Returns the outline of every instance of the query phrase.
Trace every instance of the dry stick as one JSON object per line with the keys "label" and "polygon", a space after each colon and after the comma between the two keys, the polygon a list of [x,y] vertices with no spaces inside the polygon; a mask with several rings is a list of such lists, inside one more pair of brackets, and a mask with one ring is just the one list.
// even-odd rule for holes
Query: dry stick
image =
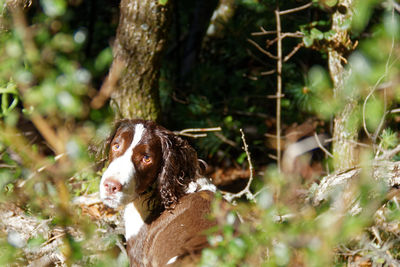
{"label": "dry stick", "polygon": [[261,72],[260,74],[262,75],[266,75],[264,76],[269,75],[273,74],[277,71],[273,69],[273,70]]}
{"label": "dry stick", "polygon": [[278,41],[277,42],[277,94],[276,119],[276,125],[277,147],[277,162],[278,172],[282,171],[281,170],[281,152],[282,154],[281,147],[281,109],[282,87],[282,46],[281,31],[281,27],[279,7],[277,5],[277,9],[275,10],[276,22],[276,29]]}
{"label": "dry stick", "polygon": [[287,55],[285,57],[283,60],[283,62],[287,62],[300,48],[304,46],[304,43],[302,42],[300,43]]}
{"label": "dry stick", "polygon": [[260,30],[261,28],[261,32],[256,32],[250,34],[253,36],[259,36],[272,34],[276,34],[276,31],[266,31],[261,25]]}
{"label": "dry stick", "polygon": [[254,200],[255,202],[255,197],[250,190],[250,187],[254,178],[254,170],[251,159],[250,153],[248,149],[248,145],[246,141],[244,133],[242,129],[240,129],[242,141],[243,141],[243,148],[245,151],[247,158],[249,166],[250,176],[249,175],[249,180],[245,188],[239,192],[235,194],[224,192],[224,197],[227,201],[232,202],[232,200],[236,198],[240,198],[241,196],[246,195],[247,199],[250,200]]}
{"label": "dry stick", "polygon": [[333,158],[333,155],[322,145],[316,132],[314,134],[315,140],[316,138],[317,143],[321,150],[323,150],[329,157]]}
{"label": "dry stick", "polygon": [[254,41],[250,39],[247,39],[247,41],[254,45],[259,51],[263,53],[269,57],[273,59],[277,59],[277,57],[269,52],[265,50],[261,47]]}
{"label": "dry stick", "polygon": [[296,12],[309,8],[313,3],[311,2],[309,3],[304,5],[296,8],[286,10],[282,11],[279,12],[280,15],[284,15]]}
{"label": "dry stick", "polygon": [[173,132],[177,135],[180,135],[194,138],[205,137],[208,135],[206,133],[198,134],[194,134],[192,133],[199,132],[214,132],[223,130],[220,128],[222,127],[214,127],[210,128],[192,128],[186,129],[179,131]]}
{"label": "dry stick", "polygon": [[397,145],[396,147],[391,150],[387,151],[384,151],[383,154],[376,158],[378,160],[388,160],[390,159],[400,152],[400,145]]}
{"label": "dry stick", "polygon": [[[298,31],[293,33],[292,32],[288,32],[284,33],[281,34],[281,39],[288,38],[286,37],[297,38],[303,38],[304,36],[304,34]],[[267,46],[269,47],[274,44],[278,41],[278,40],[277,36],[275,39],[271,40],[268,41]]]}

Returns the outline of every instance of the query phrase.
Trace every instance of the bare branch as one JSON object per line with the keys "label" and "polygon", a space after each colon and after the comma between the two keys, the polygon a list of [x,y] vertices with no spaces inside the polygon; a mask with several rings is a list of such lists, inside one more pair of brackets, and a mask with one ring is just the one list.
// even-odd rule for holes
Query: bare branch
{"label": "bare branch", "polygon": [[247,39],[247,41],[254,45],[258,50],[269,57],[273,59],[277,59],[277,56],[276,56],[265,50],[257,43],[254,41],[250,39]]}
{"label": "bare branch", "polygon": [[282,11],[279,12],[280,15],[284,15],[296,12],[301,11],[308,8],[312,6],[313,3],[311,2],[302,6],[300,6],[296,8],[286,10]]}
{"label": "bare branch", "polygon": [[377,160],[388,160],[392,158],[397,154],[400,153],[400,145],[397,146],[393,149],[392,150],[384,151],[383,154],[378,157],[377,156]]}
{"label": "bare branch", "polygon": [[304,43],[300,42],[302,43],[299,43],[288,55],[287,54],[283,60],[283,62],[287,62],[300,48],[304,46]]}
{"label": "bare branch", "polygon": [[232,202],[232,200],[236,198],[240,198],[241,196],[246,195],[247,199],[250,200],[255,200],[255,197],[250,190],[251,182],[252,184],[254,174],[254,170],[251,159],[250,154],[243,130],[241,129],[240,129],[242,141],[243,141],[243,148],[245,151],[247,158],[249,166],[250,175],[249,180],[245,188],[239,192],[235,194],[229,193],[224,193],[224,197],[227,201]]}
{"label": "bare branch", "polygon": [[281,95],[276,94],[274,95],[267,95],[267,98],[270,99],[276,99],[285,97],[285,94],[279,94]]}
{"label": "bare branch", "polygon": [[273,70],[261,72],[260,74],[262,75],[266,75],[264,76],[274,74],[276,71],[274,68]]}
{"label": "bare branch", "polygon": [[281,29],[281,25],[279,7],[275,11],[276,24],[277,40],[278,38],[277,45],[277,90],[276,94],[277,98],[276,111],[276,119],[277,153],[277,164],[278,172],[282,171],[281,170],[281,156],[282,152],[281,145],[281,109],[282,87],[282,44]]}
{"label": "bare branch", "polygon": [[[222,127],[214,127],[212,128],[192,128],[186,129],[179,131],[173,132],[177,135],[185,136],[195,138],[205,137],[208,135],[204,132],[214,132],[223,130],[220,128]],[[198,132],[203,132],[200,134],[192,134],[195,133],[200,133]]]}
{"label": "bare branch", "polygon": [[250,34],[253,36],[259,36],[272,34],[276,34],[276,31],[266,31],[261,25],[260,30],[261,28],[261,32],[256,32]]}
{"label": "bare branch", "polygon": [[304,34],[302,32],[298,31],[296,32],[292,32],[282,33],[281,38],[283,39],[287,37],[298,38],[303,38],[304,36]]}
{"label": "bare branch", "polygon": [[[316,140],[318,145],[320,149],[324,151],[329,157],[333,158],[333,155],[322,145],[318,136],[316,132],[314,134],[315,140]],[[325,140],[324,140],[325,142],[327,141]]]}

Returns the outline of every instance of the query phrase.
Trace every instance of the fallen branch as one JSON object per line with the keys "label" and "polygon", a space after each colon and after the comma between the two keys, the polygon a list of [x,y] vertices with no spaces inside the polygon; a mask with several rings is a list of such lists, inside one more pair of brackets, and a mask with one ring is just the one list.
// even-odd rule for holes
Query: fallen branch
{"label": "fallen branch", "polygon": [[[317,205],[326,200],[335,192],[349,186],[351,181],[359,177],[362,171],[362,167],[356,167],[343,172],[334,173],[323,178],[314,193],[312,199],[312,204]],[[398,186],[400,185],[400,161],[395,162],[386,160],[374,160],[372,165],[371,175],[375,181],[387,183],[388,188]]]}

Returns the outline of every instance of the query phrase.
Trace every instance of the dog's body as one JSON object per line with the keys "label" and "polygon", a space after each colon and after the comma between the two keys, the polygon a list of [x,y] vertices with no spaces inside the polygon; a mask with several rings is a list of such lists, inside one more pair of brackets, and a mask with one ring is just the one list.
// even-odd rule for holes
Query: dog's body
{"label": "dog's body", "polygon": [[117,125],[115,133],[108,141],[109,149],[109,165],[102,177],[100,185],[100,197],[105,204],[113,208],[125,206],[124,218],[128,253],[132,266],[162,266],[173,263],[187,255],[194,255],[208,244],[204,232],[216,223],[206,218],[210,211],[213,194],[216,188],[201,176],[201,168],[195,151],[186,141],[151,121],[137,120],[123,120]]}

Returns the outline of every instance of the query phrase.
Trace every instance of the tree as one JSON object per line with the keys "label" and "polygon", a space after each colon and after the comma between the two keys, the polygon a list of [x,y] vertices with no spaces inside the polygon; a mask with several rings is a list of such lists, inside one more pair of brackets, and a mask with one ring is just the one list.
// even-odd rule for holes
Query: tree
{"label": "tree", "polygon": [[[159,120],[160,106],[158,90],[158,83],[162,54],[165,47],[167,35],[169,31],[171,8],[171,0],[163,4],[158,0],[122,0],[120,4],[120,18],[115,41],[113,48],[114,59],[107,78],[97,99],[105,99],[111,93],[111,104],[115,112],[117,117],[128,118],[133,118],[138,117],[146,119]],[[91,105],[95,107],[102,106],[94,100]]]}
{"label": "tree", "polygon": [[331,37],[332,44],[328,52],[329,57],[328,62],[329,70],[333,84],[334,96],[345,100],[342,110],[334,117],[333,142],[334,167],[338,170],[348,169],[356,164],[355,150],[358,137],[358,126],[351,118],[357,106],[357,102],[355,98],[355,92],[349,92],[345,90],[345,82],[349,75],[350,70],[346,70],[344,64],[347,63],[345,56],[352,49],[350,37],[348,31],[351,24],[351,20],[353,13],[353,0],[341,0],[337,5],[337,10],[332,17],[332,30],[336,33]]}

